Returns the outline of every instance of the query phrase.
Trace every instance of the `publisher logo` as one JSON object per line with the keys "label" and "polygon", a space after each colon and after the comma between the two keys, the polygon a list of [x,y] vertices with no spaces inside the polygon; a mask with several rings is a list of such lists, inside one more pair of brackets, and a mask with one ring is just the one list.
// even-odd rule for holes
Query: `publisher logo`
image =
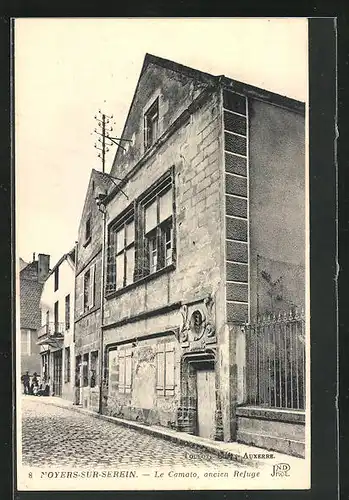
{"label": "publisher logo", "polygon": [[287,477],[289,476],[288,472],[290,471],[290,465],[286,463],[279,463],[274,465],[273,466],[273,470],[271,474],[272,477]]}

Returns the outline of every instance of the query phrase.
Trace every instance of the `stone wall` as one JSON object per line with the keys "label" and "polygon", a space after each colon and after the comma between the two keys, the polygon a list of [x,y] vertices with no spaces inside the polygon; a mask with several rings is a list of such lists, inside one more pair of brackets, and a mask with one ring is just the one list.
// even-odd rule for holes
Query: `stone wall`
{"label": "stone wall", "polygon": [[[110,384],[105,393],[105,412],[131,419],[171,426],[176,424],[178,408],[181,404],[181,394],[180,361],[185,350],[178,333],[183,323],[180,308],[181,304],[203,303],[205,297],[212,296],[214,305],[216,343],[225,322],[224,292],[222,238],[222,216],[221,206],[223,199],[222,162],[222,129],[219,93],[212,93],[192,115],[184,118],[183,122],[153,154],[141,169],[137,171],[122,188],[128,198],[119,193],[110,202],[107,209],[109,224],[147,189],[172,167],[174,168],[176,236],[176,263],[170,270],[160,275],[147,277],[139,282],[119,291],[105,301],[105,315],[104,344],[106,349],[119,349],[121,345],[129,347],[132,352],[132,391],[121,395],[117,388],[117,375],[106,374]],[[173,396],[159,395],[155,389],[155,375],[154,354],[158,345],[173,336],[176,355],[176,380]],[[217,391],[219,387],[219,376],[217,376]]]}

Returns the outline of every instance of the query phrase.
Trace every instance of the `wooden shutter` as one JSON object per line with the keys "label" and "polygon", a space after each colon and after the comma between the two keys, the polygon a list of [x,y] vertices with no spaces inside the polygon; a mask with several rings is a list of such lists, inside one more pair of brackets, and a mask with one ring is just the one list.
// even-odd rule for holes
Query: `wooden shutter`
{"label": "wooden shutter", "polygon": [[119,368],[119,392],[124,393],[125,391],[125,351],[124,349],[120,349],[118,354]]}
{"label": "wooden shutter", "polygon": [[165,395],[174,395],[175,381],[175,351],[173,343],[166,343],[165,346]]}
{"label": "wooden shutter", "polygon": [[157,366],[156,387],[157,391],[164,395],[165,388],[164,384],[165,374],[165,359],[164,344],[162,343],[157,345],[156,368]]}
{"label": "wooden shutter", "polygon": [[126,349],[125,352],[125,393],[129,393],[131,392],[132,382],[132,350],[130,349]]}

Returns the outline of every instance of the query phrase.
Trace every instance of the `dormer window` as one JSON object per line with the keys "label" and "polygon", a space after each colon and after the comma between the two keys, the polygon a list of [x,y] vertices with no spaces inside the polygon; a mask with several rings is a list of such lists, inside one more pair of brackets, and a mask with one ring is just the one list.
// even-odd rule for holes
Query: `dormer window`
{"label": "dormer window", "polygon": [[159,111],[159,99],[157,98],[145,114],[144,118],[145,146],[145,150],[149,149],[155,142],[158,137]]}

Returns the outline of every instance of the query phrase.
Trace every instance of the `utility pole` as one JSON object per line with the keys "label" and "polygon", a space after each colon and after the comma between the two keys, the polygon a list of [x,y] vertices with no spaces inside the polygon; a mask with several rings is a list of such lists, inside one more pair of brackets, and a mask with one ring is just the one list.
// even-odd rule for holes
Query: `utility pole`
{"label": "utility pole", "polygon": [[107,125],[111,124],[116,122],[112,122],[113,118],[113,114],[109,116],[99,110],[97,115],[93,116],[97,122],[98,126],[99,127],[94,129],[94,133],[98,135],[98,139],[94,146],[99,151],[98,156],[102,162],[102,172],[105,173],[105,161],[106,153],[109,152],[109,148],[115,144],[125,150],[125,149],[120,143],[121,141],[132,142],[130,139],[124,139],[115,137],[111,137],[110,132],[113,132],[113,127],[108,128]]}
{"label": "utility pole", "polygon": [[[103,414],[103,393],[105,361],[104,342],[104,302],[105,276],[106,274],[105,269],[106,265],[105,261],[106,257],[107,219],[107,205],[103,202],[106,192],[101,198],[97,198],[96,201],[99,210],[102,214],[102,252],[101,275],[100,298],[101,302],[100,323],[100,351],[99,374],[99,413]],[[119,143],[122,141],[133,142],[130,140],[109,136],[113,129],[111,123],[113,115],[109,116],[99,110],[98,114],[94,117],[99,127],[94,129],[94,133],[98,135],[98,139],[94,146],[99,151],[98,156],[102,162],[102,173],[106,175],[128,200],[128,197],[115,181],[122,181],[122,179],[106,174],[105,170],[106,154],[111,146],[115,144],[125,150],[125,148]]]}

